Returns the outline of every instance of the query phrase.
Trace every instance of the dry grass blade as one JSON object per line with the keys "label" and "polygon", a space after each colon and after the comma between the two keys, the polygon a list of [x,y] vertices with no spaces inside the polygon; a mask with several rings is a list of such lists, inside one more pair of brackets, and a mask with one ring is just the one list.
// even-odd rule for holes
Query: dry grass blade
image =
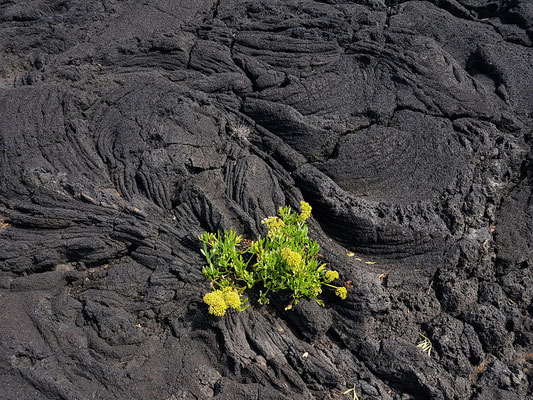
{"label": "dry grass blade", "polygon": [[429,338],[428,338],[421,333],[419,331],[419,334],[422,338],[423,340],[419,343],[418,343],[417,347],[421,349],[428,354],[429,357],[431,354],[432,348],[432,344]]}
{"label": "dry grass blade", "polygon": [[355,383],[353,387],[354,388],[349,389],[342,393],[343,394],[350,394],[348,393],[353,392],[353,400],[359,400],[359,399],[356,392],[355,387]]}

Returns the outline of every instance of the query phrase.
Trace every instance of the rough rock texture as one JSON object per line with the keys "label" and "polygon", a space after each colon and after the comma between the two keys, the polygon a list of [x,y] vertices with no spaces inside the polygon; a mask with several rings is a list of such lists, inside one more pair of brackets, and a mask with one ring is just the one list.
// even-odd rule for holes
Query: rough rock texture
{"label": "rough rock texture", "polygon": [[[531,146],[533,131],[533,3],[529,0],[173,0],[128,1],[19,0],[0,3],[0,399],[26,399],[343,399],[342,392],[354,386],[360,399],[524,399],[533,395],[533,219]],[[210,288],[202,275],[198,234],[232,227],[251,239],[264,231],[260,221],[285,203],[296,207],[302,198],[313,205],[312,236],[320,242],[326,261],[354,286],[345,302],[325,292],[326,308],[303,302],[287,313],[283,304],[252,308],[217,319],[208,315],[201,296]],[[432,340],[431,357],[416,347],[421,332]]]}

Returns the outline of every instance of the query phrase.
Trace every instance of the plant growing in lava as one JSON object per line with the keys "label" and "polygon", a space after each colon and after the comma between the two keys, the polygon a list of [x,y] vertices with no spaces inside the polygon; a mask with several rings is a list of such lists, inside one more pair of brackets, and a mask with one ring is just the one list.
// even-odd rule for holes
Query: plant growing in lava
{"label": "plant growing in lava", "polygon": [[233,134],[246,142],[248,142],[250,135],[252,132],[252,127],[244,122],[239,122],[241,123],[231,124],[230,126],[232,133]]}
{"label": "plant growing in lava", "polygon": [[266,218],[261,222],[266,225],[268,233],[265,237],[259,237],[256,241],[244,240],[232,230],[214,233],[206,232],[200,236],[203,246],[202,253],[206,258],[207,264],[203,269],[204,276],[211,282],[212,291],[204,295],[204,301],[209,307],[209,313],[222,317],[228,309],[243,310],[248,307],[248,300],[243,295],[244,291],[255,287],[259,288],[258,299],[259,304],[269,304],[268,294],[280,291],[289,292],[292,298],[286,309],[289,309],[303,297],[314,299],[319,305],[325,305],[318,297],[322,292],[323,286],[332,287],[341,299],[345,299],[347,294],[346,287],[331,285],[333,281],[339,278],[338,271],[326,270],[326,264],[320,262],[319,246],[317,242],[309,238],[306,220],[311,216],[311,206],[302,200],[300,213],[293,212],[289,206],[279,208],[279,215]]}

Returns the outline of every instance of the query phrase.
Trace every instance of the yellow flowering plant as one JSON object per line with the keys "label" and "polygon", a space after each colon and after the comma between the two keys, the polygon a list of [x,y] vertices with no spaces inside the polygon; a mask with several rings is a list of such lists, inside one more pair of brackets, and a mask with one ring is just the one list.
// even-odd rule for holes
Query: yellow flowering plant
{"label": "yellow flowering plant", "polygon": [[288,291],[292,295],[291,305],[296,303],[303,297],[314,299],[322,306],[324,302],[316,297],[322,293],[322,286],[332,287],[341,299],[346,299],[347,289],[330,284],[339,277],[338,271],[326,270],[326,264],[319,262],[319,246],[317,242],[309,238],[306,220],[311,216],[311,206],[302,200],[300,213],[296,213],[288,206],[279,208],[279,216],[266,217],[262,222],[267,227],[267,235],[243,245],[242,237],[231,230],[215,234],[207,232],[200,236],[203,246],[202,253],[206,257],[207,263],[203,270],[204,276],[211,281],[213,291],[204,295],[204,301],[209,307],[209,313],[222,317],[228,309],[243,310],[248,306],[247,299],[242,297],[244,291],[258,285],[259,289],[258,303],[269,304],[268,294],[279,291]]}

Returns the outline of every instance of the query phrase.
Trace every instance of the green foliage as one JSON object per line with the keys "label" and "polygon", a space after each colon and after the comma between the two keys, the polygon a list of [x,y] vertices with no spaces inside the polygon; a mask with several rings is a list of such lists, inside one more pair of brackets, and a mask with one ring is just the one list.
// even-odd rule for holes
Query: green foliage
{"label": "green foliage", "polygon": [[[344,300],[347,293],[345,288],[329,284],[340,276],[336,271],[326,271],[326,264],[319,262],[319,244],[308,237],[308,228],[305,221],[311,214],[311,206],[302,200],[300,213],[293,212],[290,207],[280,207],[278,216],[265,218],[262,222],[268,229],[267,237],[260,237],[255,241],[245,241],[232,230],[216,234],[206,232],[200,236],[203,246],[202,254],[206,257],[207,263],[203,270],[205,277],[212,282],[213,291],[204,297],[204,301],[210,306],[209,312],[218,316],[224,315],[227,307],[243,311],[248,305],[241,297],[244,290],[259,287],[259,304],[268,304],[269,300],[267,296],[270,292],[289,291],[293,299],[287,309],[304,297],[314,299],[323,306],[323,301],[317,298],[322,291],[322,286],[328,286],[336,289],[336,294]],[[231,306],[227,294],[231,293]],[[235,294],[238,294],[240,302],[236,300]]]}

